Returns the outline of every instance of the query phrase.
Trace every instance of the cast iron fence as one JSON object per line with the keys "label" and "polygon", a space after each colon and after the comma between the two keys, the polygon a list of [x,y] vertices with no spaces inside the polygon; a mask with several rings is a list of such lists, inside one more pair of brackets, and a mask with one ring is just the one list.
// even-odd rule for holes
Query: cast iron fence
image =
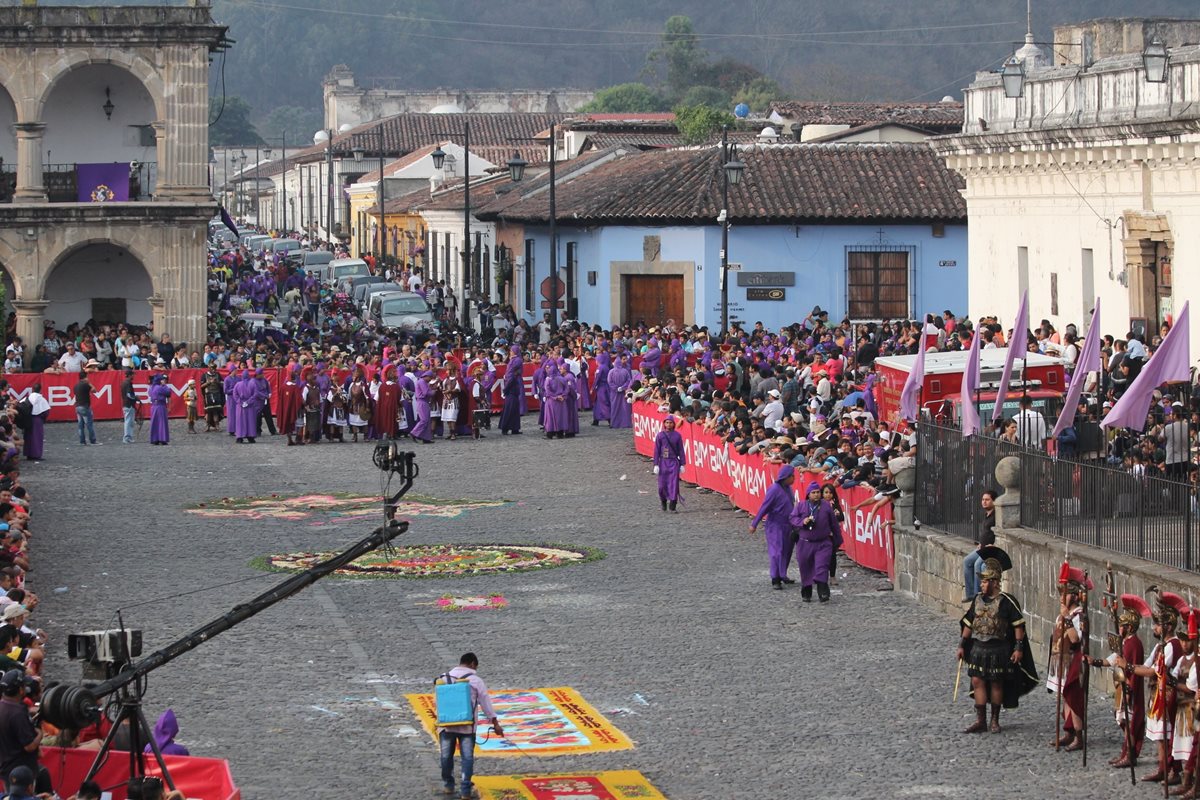
{"label": "cast iron fence", "polygon": [[1192,571],[1198,564],[1194,527],[1197,516],[1197,497],[1195,483],[1134,474],[1101,462],[1057,458],[1039,450],[1010,445],[976,435],[965,440],[958,429],[922,421],[918,428],[917,480],[914,515],[923,523],[974,540],[981,516],[979,497],[984,488],[1001,489],[994,476],[997,462],[1007,455],[1019,456],[1020,518],[1023,528]]}

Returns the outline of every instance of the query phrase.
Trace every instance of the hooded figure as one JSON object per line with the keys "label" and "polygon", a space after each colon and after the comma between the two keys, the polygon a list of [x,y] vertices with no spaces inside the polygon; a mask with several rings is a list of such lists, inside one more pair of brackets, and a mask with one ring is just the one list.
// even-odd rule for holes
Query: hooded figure
{"label": "hooded figure", "polygon": [[[172,709],[167,709],[159,717],[154,728],[153,735],[159,749],[163,755],[170,755],[189,756],[190,754],[187,748],[173,741],[179,732],[179,728],[176,717]],[[151,745],[147,744],[144,749],[145,753],[153,753]]]}
{"label": "hooded figure", "polygon": [[546,438],[562,438],[568,429],[566,396],[567,390],[567,382],[560,373],[557,364],[551,360],[546,360],[544,370],[545,377],[542,384],[541,401],[543,412],[543,422]]}
{"label": "hooded figure", "polygon": [[413,396],[413,405],[416,421],[411,433],[413,439],[426,443],[432,443],[431,411],[430,403],[434,393],[429,381],[431,371],[425,370],[420,373],[418,378]]}
{"label": "hooded figure", "polygon": [[499,422],[499,427],[503,435],[521,433],[521,417],[523,413],[524,392],[523,373],[524,364],[519,346],[513,345],[511,349],[511,356],[506,366],[506,370],[502,380],[502,388],[503,406]]}
{"label": "hooded figure", "polygon": [[751,522],[750,532],[754,533],[761,521],[766,520],[765,534],[770,563],[771,582],[774,589],[781,590],[784,584],[794,584],[794,580],[787,577],[787,571],[794,546],[791,518],[795,503],[792,487],[794,480],[794,468],[788,463],[780,469],[773,484],[768,488],[759,510]]}
{"label": "hooded figure", "polygon": [[597,368],[593,390],[593,418],[592,425],[597,425],[602,421],[608,421],[610,417],[610,392],[607,380],[611,365],[611,359],[607,349],[607,343],[602,343],[601,348],[595,358]]}
{"label": "hooded figure", "polygon": [[223,382],[223,391],[225,399],[225,413],[227,424],[227,429],[230,436],[235,436],[236,422],[236,406],[233,396],[233,392],[238,382],[237,373],[231,364],[229,372]]}
{"label": "hooded figure", "polygon": [[626,393],[632,381],[632,374],[628,367],[627,356],[622,355],[610,370],[607,377],[610,399],[610,428],[632,428],[632,408],[626,397]]}
{"label": "hooded figure", "polygon": [[679,499],[679,484],[681,471],[686,462],[684,443],[681,435],[676,429],[676,418],[669,414],[664,420],[664,429],[658,433],[655,440],[653,462],[655,471],[658,476],[658,491],[663,511],[676,512]]}
{"label": "hooded figure", "polygon": [[241,379],[234,388],[233,393],[236,422],[235,431],[238,442],[256,443],[258,414],[261,402],[259,389],[249,370],[242,370]]}
{"label": "hooded figure", "polygon": [[166,381],[166,376],[162,374],[157,374],[152,377],[148,393],[151,406],[150,421],[150,440],[153,445],[165,445],[169,444],[168,403],[172,392]]}
{"label": "hooded figure", "polygon": [[651,337],[648,342],[648,346],[642,357],[641,366],[642,372],[651,377],[658,377],[660,371],[662,359],[662,352],[656,337]]}
{"label": "hooded figure", "polygon": [[796,555],[801,574],[802,597],[805,602],[811,602],[813,584],[816,583],[820,602],[827,602],[830,598],[828,581],[830,560],[835,536],[840,536],[840,525],[830,503],[821,499],[819,482],[813,481],[807,487],[804,499],[797,504],[791,516],[791,526],[797,530],[799,538]]}

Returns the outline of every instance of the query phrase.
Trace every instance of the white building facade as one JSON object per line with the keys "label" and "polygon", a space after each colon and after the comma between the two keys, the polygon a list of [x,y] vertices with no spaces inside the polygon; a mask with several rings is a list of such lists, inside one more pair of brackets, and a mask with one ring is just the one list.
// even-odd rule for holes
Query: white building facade
{"label": "white building facade", "polygon": [[[1010,325],[1022,290],[1029,289],[1031,321],[1047,319],[1059,329],[1073,321],[1082,332],[1097,297],[1102,299],[1102,330],[1121,337],[1130,329],[1146,330],[1147,340],[1191,298],[1200,296],[1200,273],[1192,267],[1200,258],[1200,46],[1171,46],[1164,83],[1148,81],[1141,51],[1158,34],[1169,44],[1188,40],[1168,22],[1148,20],[1108,20],[1056,30],[1056,49],[1074,53],[1068,63],[1050,65],[1026,56],[1020,97],[1008,96],[999,73],[980,73],[964,93],[965,121],[962,133],[933,139],[934,147],[965,180],[969,224],[969,315],[997,314]],[[1112,50],[1095,45],[1123,41],[1125,51],[1088,63],[1087,53]],[[1192,331],[1193,349],[1200,341],[1199,326]]]}

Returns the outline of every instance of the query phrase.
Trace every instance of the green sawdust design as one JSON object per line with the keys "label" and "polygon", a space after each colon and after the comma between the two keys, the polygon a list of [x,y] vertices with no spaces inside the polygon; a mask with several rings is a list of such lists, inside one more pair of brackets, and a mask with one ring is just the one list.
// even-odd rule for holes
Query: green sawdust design
{"label": "green sawdust design", "polygon": [[[480,545],[417,545],[377,550],[363,556],[333,574],[344,577],[379,579],[412,578],[457,578],[508,574],[582,564],[605,558],[605,553],[597,549],[572,545],[550,544],[484,544]],[[295,572],[304,570],[332,556],[330,552],[301,552],[262,556],[252,560],[249,565],[260,570],[279,572]]]}

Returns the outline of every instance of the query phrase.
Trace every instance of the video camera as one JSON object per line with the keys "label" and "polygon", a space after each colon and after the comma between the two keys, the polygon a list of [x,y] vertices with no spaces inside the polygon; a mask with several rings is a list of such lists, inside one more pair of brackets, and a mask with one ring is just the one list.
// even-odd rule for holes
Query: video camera
{"label": "video camera", "polygon": [[136,658],[142,654],[142,631],[137,629],[90,631],[68,635],[67,648],[69,659],[83,661],[83,680],[106,680],[119,673]]}

